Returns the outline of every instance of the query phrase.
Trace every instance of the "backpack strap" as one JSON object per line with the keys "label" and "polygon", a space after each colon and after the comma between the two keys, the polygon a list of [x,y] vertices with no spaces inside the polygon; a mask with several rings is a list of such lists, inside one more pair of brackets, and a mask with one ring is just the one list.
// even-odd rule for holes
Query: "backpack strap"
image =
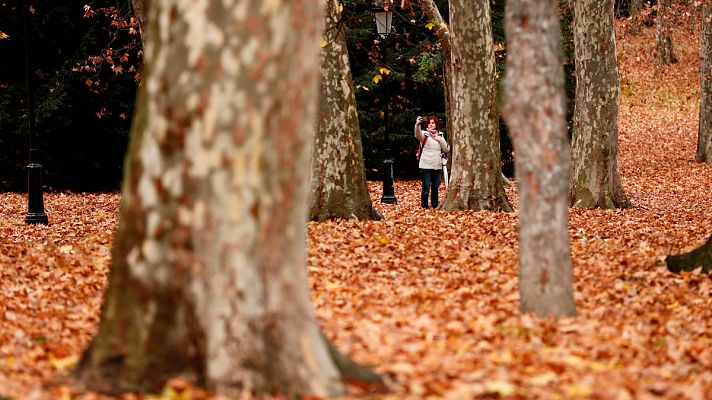
{"label": "backpack strap", "polygon": [[424,140],[423,141],[419,146],[416,156],[416,160],[420,160],[421,154],[422,154],[422,150],[429,136],[424,136]]}

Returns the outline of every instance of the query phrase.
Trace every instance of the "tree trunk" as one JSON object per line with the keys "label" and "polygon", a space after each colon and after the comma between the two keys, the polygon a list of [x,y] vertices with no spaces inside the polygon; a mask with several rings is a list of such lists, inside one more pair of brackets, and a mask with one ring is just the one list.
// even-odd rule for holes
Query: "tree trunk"
{"label": "tree trunk", "polygon": [[702,268],[702,272],[709,273],[712,268],[712,236],[710,236],[705,244],[689,252],[677,255],[670,255],[665,258],[669,271],[677,273],[684,271],[690,272],[697,268]]}
{"label": "tree trunk", "polygon": [[671,2],[673,0],[659,0],[657,5],[656,28],[656,42],[657,60],[658,64],[672,64],[678,61],[674,53],[671,36],[672,28],[672,24],[670,12]]}
{"label": "tree trunk", "polygon": [[622,208],[630,206],[623,189],[618,164],[618,122],[620,90],[619,76],[617,67],[614,22],[614,0],[578,0],[575,6],[575,34],[576,76],[577,80],[572,151],[573,166],[570,199],[572,206],[584,208]]}
{"label": "tree trunk", "polygon": [[147,20],[146,15],[150,5],[150,0],[131,0],[131,4],[133,9],[133,12],[137,19],[140,27],[140,34],[143,42],[145,45],[146,35],[145,29],[147,25]]}
{"label": "tree trunk", "polygon": [[498,112],[496,103],[494,55],[489,1],[483,0],[470,1],[454,0],[450,2],[451,45],[450,74],[446,78],[451,89],[452,99],[452,118],[449,123],[453,146],[452,157],[452,174],[449,187],[441,208],[448,211],[463,210],[513,211],[504,191],[499,150]]}
{"label": "tree trunk", "polygon": [[642,18],[640,14],[643,8],[643,0],[630,0],[628,8],[630,18],[628,32],[633,35],[637,35],[641,33]]}
{"label": "tree trunk", "polygon": [[628,9],[630,18],[634,18],[639,14],[643,7],[643,0],[630,0],[629,2],[629,6]]}
{"label": "tree trunk", "polygon": [[381,219],[382,217],[373,207],[367,186],[358,117],[347,48],[342,25],[338,24],[341,16],[338,10],[339,0],[327,0],[325,16],[325,44],[321,53],[321,96],[315,145],[312,160],[312,175],[309,219],[317,221],[339,218],[346,219]]}
{"label": "tree trunk", "polygon": [[565,98],[566,102],[565,115],[567,134],[568,138],[572,137],[573,127],[573,120],[575,105],[576,81],[575,50],[574,28],[575,0],[559,0],[560,23],[560,27],[562,31],[562,60],[564,72],[565,86]]}
{"label": "tree trunk", "polygon": [[699,125],[697,147],[695,159],[706,163],[712,163],[712,4],[706,1],[703,5],[702,37],[701,52],[701,86],[700,91],[701,95],[699,121]]}
{"label": "tree trunk", "polygon": [[244,391],[301,395],[334,396],[344,388],[315,319],[307,287],[305,243],[310,158],[317,112],[319,43],[322,25],[321,2],[295,0],[285,4],[259,3],[247,6],[239,2],[165,0],[152,4],[146,50],[146,66],[127,161],[118,230],[113,251],[113,262],[98,334],[84,355],[77,372],[87,387],[104,391],[130,391],[160,387],[166,378],[177,375],[191,377],[199,384],[226,396],[236,396]]}
{"label": "tree trunk", "polygon": [[496,103],[496,87],[495,66],[489,0],[451,0],[449,9],[452,35],[451,42],[451,74],[446,77],[452,90],[452,118],[449,122],[450,132],[454,135],[453,146],[452,174],[449,187],[441,209],[453,211],[458,210],[476,210],[513,211],[505,193],[501,171],[498,123],[498,111]]}
{"label": "tree trunk", "polygon": [[[453,114],[454,110],[454,94],[449,77],[453,75],[451,59],[452,58],[451,39],[450,29],[444,20],[434,0],[420,0],[421,7],[435,27],[435,34],[442,38],[443,49],[444,79],[445,107],[445,114],[448,127],[448,131],[447,140],[451,147],[456,139],[457,132],[450,127],[454,118]],[[452,156],[448,161],[452,163]]]}
{"label": "tree trunk", "polygon": [[532,311],[539,315],[574,315],[575,311],[572,280],[572,263],[567,226],[568,212],[567,196],[570,155],[564,120],[564,80],[560,57],[560,30],[557,10],[558,0],[509,0],[506,5],[505,20],[505,32],[508,45],[507,58],[507,76],[505,84],[505,104],[503,113],[513,140],[520,207],[519,276],[520,308],[522,312]]}

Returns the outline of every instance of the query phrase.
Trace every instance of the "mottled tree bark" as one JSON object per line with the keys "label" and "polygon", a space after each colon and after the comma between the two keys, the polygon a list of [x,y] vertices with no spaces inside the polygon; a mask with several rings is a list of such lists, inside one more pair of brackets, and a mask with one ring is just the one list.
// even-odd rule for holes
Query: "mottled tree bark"
{"label": "mottled tree bark", "polygon": [[368,192],[356,103],[349,63],[347,46],[342,26],[337,25],[340,17],[338,0],[326,0],[324,46],[321,53],[321,96],[316,137],[312,162],[310,207],[309,216],[310,220],[320,221],[339,218],[348,219],[382,219],[381,215],[374,209]]}
{"label": "mottled tree bark", "polygon": [[620,84],[616,56],[616,48],[614,24],[614,0],[580,0],[576,2],[574,30],[577,88],[576,93],[572,150],[572,179],[570,201],[573,206],[584,208],[622,208],[630,206],[623,189],[618,164],[618,122],[620,91]]}
{"label": "mottled tree bark", "polygon": [[149,17],[145,72],[132,133],[111,271],[98,334],[84,355],[77,372],[89,389],[128,391],[157,388],[171,375],[187,376],[223,395],[236,396],[242,391],[327,396],[340,394],[343,387],[326,343],[319,330],[309,297],[305,264],[305,246],[310,156],[318,105],[319,40],[322,30],[322,2],[298,0],[280,4],[269,2],[226,2],[218,0],[166,0],[153,3]]}
{"label": "mottled tree bark", "polygon": [[671,34],[672,30],[672,24],[670,10],[672,0],[659,0],[657,5],[656,26],[656,38],[655,42],[657,54],[657,58],[656,59],[658,64],[672,64],[678,61],[674,53]]}
{"label": "mottled tree bark", "polygon": [[706,1],[703,5],[702,37],[701,50],[701,85],[700,89],[701,99],[700,104],[699,125],[697,147],[695,159],[706,163],[712,163],[712,4]]}
{"label": "mottled tree bark", "polygon": [[505,83],[505,102],[503,114],[513,140],[520,207],[519,264],[519,276],[520,308],[522,312],[532,311],[538,315],[575,315],[573,292],[572,264],[567,225],[568,215],[568,178],[570,155],[564,120],[564,80],[560,57],[560,30],[557,10],[558,0],[509,0],[506,5],[505,20],[505,32],[508,45],[507,58],[507,77]]}
{"label": "mottled tree bark", "polygon": [[453,147],[451,183],[440,209],[446,210],[476,210],[513,211],[505,193],[501,171],[498,123],[498,111],[496,101],[496,88],[495,65],[489,0],[451,0],[449,9],[452,36],[451,41],[450,74],[446,78],[452,91],[452,118],[449,123]]}

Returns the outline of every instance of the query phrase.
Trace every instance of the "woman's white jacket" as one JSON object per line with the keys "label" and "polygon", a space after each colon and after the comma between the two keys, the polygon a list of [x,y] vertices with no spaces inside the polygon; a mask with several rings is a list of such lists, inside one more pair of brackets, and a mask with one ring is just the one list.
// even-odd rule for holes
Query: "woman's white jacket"
{"label": "woman's white jacket", "polygon": [[416,127],[415,132],[416,137],[422,144],[426,136],[428,137],[421,151],[419,166],[420,169],[433,169],[438,170],[442,169],[442,153],[449,153],[449,146],[443,137],[443,133],[439,132],[440,134],[436,136],[431,136],[427,131],[423,131],[417,128]]}

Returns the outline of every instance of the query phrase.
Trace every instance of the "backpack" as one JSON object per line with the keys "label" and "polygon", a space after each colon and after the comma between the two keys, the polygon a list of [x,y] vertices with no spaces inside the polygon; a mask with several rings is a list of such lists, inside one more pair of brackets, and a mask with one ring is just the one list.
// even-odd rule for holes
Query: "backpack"
{"label": "backpack", "polygon": [[416,155],[416,160],[420,160],[422,150],[429,136],[425,136],[423,142],[419,144],[419,146]]}

